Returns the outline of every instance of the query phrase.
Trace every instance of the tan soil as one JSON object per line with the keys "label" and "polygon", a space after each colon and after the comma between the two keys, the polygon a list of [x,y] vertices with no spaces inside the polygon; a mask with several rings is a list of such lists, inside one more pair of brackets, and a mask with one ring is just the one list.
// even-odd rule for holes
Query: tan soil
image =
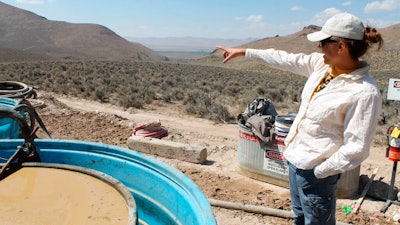
{"label": "tan soil", "polygon": [[[162,126],[168,129],[169,135],[163,139],[208,147],[207,162],[201,165],[155,156],[158,160],[165,162],[181,171],[191,178],[201,189],[208,198],[255,205],[286,210],[291,210],[289,193],[288,189],[252,179],[238,173],[237,162],[238,127],[234,124],[216,124],[210,121],[186,115],[179,104],[154,104],[142,110],[132,109],[124,109],[111,105],[63,96],[57,96],[53,94],[39,94],[39,100],[44,101],[47,107],[37,110],[53,138],[82,140],[100,142],[126,147],[127,138],[132,134],[132,126],[157,119],[160,119]],[[357,214],[346,215],[341,208],[344,205],[353,203],[356,199],[338,199],[337,204],[337,217],[339,221],[355,224],[398,224],[391,219],[398,209],[397,205],[391,205],[384,215],[380,210],[386,202],[367,198],[362,205],[361,211]],[[238,225],[249,224],[253,225],[270,224],[293,224],[291,220],[234,210],[213,207],[213,211],[219,225]],[[380,184],[390,184],[393,163],[385,157],[385,146],[373,148],[370,156],[362,165],[360,174],[369,176],[376,167],[380,168],[375,180],[380,179]]]}

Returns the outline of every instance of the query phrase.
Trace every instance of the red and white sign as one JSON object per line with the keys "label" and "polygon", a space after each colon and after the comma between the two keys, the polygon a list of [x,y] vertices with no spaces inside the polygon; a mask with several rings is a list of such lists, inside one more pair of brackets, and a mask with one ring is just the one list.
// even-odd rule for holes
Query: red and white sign
{"label": "red and white sign", "polygon": [[286,159],[281,152],[269,150],[266,150],[265,155],[268,158],[279,161],[286,161]]}
{"label": "red and white sign", "polygon": [[388,92],[387,99],[390,100],[396,100],[400,101],[400,79],[392,78],[390,80],[389,78]]}

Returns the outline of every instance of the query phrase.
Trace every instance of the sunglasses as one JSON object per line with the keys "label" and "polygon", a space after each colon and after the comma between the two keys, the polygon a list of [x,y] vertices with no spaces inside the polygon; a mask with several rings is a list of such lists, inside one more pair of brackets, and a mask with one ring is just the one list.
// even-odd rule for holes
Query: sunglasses
{"label": "sunglasses", "polygon": [[338,41],[336,40],[330,39],[332,38],[328,38],[320,41],[320,46],[323,47],[328,43],[338,43]]}

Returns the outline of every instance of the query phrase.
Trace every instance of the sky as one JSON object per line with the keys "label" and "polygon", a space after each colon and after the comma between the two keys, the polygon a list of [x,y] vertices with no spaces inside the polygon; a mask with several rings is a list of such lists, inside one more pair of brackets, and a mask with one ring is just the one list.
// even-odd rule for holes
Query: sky
{"label": "sky", "polygon": [[282,36],[294,33],[309,25],[317,25],[322,26],[326,20],[335,14],[342,12],[352,13],[358,17],[366,24],[377,28],[381,28],[400,23],[400,0],[355,0],[351,1],[341,0],[2,0],[2,2],[19,8],[27,10],[51,20],[73,23],[93,23],[102,25],[107,27],[123,37],[134,37],[138,38],[149,37],[188,37],[233,39],[270,37],[278,35]]}

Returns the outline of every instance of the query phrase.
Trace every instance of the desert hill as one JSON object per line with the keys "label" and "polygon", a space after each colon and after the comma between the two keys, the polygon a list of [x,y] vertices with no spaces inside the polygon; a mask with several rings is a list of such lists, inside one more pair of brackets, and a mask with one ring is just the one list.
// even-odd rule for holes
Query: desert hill
{"label": "desert hill", "polygon": [[166,60],[165,57],[161,56],[150,49],[140,44],[131,42],[121,37],[111,30],[103,26],[95,24],[76,24],[59,21],[52,21],[28,11],[17,8],[0,2],[0,61],[15,61],[50,59],[87,59],[110,60],[132,59],[133,60]]}
{"label": "desert hill", "polygon": [[308,41],[306,37],[307,34],[314,32],[320,29],[320,27],[311,25],[306,27],[302,30],[298,32],[288,35],[284,36],[280,36],[270,37],[251,42],[241,46],[241,47],[252,48],[262,49],[269,48],[274,48],[292,52],[297,52],[310,53],[316,50],[316,44]]}
{"label": "desert hill", "polygon": [[51,58],[46,56],[39,53],[35,53],[21,50],[13,48],[0,47],[0,62],[10,62],[21,61],[40,60],[51,60]]}
{"label": "desert hill", "polygon": [[384,47],[385,49],[400,50],[400,45],[399,41],[400,35],[400,24],[395,24],[397,25],[393,25],[380,30],[379,30],[383,35],[385,43],[384,42]]}

